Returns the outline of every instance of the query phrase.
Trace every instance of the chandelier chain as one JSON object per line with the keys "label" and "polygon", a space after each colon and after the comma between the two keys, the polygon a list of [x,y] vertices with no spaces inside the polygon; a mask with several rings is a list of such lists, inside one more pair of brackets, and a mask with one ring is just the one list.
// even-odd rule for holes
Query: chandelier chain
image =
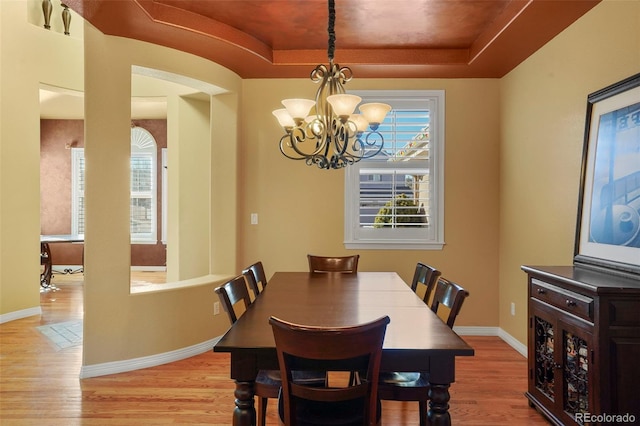
{"label": "chandelier chain", "polygon": [[328,41],[328,58],[331,63],[334,59],[335,43],[336,38],[335,29],[335,0],[328,0],[328,36],[329,36]]}

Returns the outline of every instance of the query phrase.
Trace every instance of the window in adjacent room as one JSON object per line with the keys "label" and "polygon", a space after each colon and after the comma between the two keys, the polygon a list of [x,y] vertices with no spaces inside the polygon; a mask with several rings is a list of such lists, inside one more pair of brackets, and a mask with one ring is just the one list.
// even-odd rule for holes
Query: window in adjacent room
{"label": "window in adjacent room", "polygon": [[443,167],[444,163],[444,91],[364,91],[352,93],[362,97],[364,102],[383,102],[391,105],[392,109],[379,129],[385,140],[384,148],[378,155],[347,167],[345,175],[345,247],[350,248],[383,249],[441,249],[444,243]]}
{"label": "window in adjacent room", "polygon": [[[130,221],[131,243],[157,243],[157,165],[157,145],[155,139],[147,130],[137,126],[131,128],[131,170]],[[85,164],[83,148],[72,148],[72,233],[84,234],[85,217],[84,212],[84,192]]]}
{"label": "window in adjacent room", "polygon": [[162,218],[161,225],[161,240],[163,244],[167,245],[167,233],[168,201],[168,165],[167,148],[161,148],[161,159],[162,163],[161,174],[162,189],[161,202],[161,214]]}

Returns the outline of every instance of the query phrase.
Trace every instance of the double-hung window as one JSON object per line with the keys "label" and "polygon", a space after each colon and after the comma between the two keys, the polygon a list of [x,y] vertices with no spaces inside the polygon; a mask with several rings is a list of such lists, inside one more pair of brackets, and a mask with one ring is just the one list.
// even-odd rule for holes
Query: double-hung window
{"label": "double-hung window", "polygon": [[[148,131],[140,127],[132,127],[131,134],[130,225],[131,243],[157,243],[157,238],[157,147],[155,139]],[[84,148],[72,148],[72,233],[85,234],[85,205],[84,201],[85,177]]]}
{"label": "double-hung window", "polygon": [[384,147],[380,153],[346,168],[345,177],[345,247],[357,249],[441,249],[444,243],[444,203],[443,196],[444,178],[444,91],[357,91],[352,93],[362,97],[364,102],[383,102],[392,105],[392,109],[378,129],[384,138]]}

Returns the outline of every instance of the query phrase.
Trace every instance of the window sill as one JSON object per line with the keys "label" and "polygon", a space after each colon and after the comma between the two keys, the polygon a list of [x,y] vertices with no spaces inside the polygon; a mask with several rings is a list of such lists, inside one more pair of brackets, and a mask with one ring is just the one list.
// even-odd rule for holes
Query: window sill
{"label": "window sill", "polygon": [[410,242],[402,241],[404,242],[390,241],[375,241],[369,242],[360,241],[356,242],[343,242],[346,249],[359,249],[382,250],[442,250],[445,243],[443,242]]}
{"label": "window sill", "polygon": [[156,240],[132,240],[131,239],[130,244],[135,245],[154,245],[158,244],[158,241]]}

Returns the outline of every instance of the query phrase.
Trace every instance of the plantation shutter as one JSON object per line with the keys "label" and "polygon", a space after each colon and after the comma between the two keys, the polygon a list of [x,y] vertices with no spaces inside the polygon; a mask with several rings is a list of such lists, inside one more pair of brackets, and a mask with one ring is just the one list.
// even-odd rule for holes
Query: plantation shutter
{"label": "plantation shutter", "polygon": [[444,99],[444,91],[363,91],[353,92],[368,102],[383,102],[391,105],[392,109],[378,129],[384,140],[384,146],[379,154],[348,167],[345,172],[345,244],[346,248],[401,249],[440,249],[443,243],[442,158]]}

